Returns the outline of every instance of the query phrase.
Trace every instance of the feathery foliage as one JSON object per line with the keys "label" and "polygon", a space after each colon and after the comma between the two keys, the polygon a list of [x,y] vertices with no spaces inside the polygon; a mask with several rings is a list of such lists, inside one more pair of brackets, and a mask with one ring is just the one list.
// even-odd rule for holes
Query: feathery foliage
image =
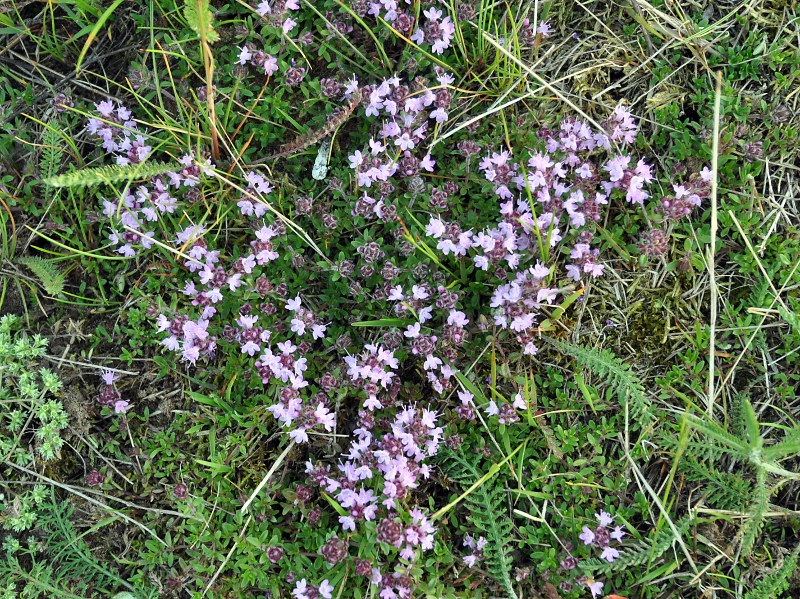
{"label": "feathery foliage", "polygon": [[213,43],[219,40],[219,34],[213,29],[213,15],[209,7],[209,0],[185,0],[184,9],[184,16],[189,26],[197,35],[199,39],[203,39],[209,43]]}
{"label": "feathery foliage", "polygon": [[682,463],[682,468],[688,481],[696,482],[702,484],[707,503],[711,506],[718,509],[739,510],[745,506],[752,496],[752,482],[745,479],[735,472],[725,472],[717,467],[711,467],[705,462],[697,458],[695,453],[687,451]]}
{"label": "feathery foliage", "polygon": [[103,184],[109,184],[138,179],[148,179],[159,175],[182,170],[182,166],[175,164],[155,162],[147,162],[134,165],[113,165],[90,169],[85,169],[50,177],[44,178],[43,183],[55,187],[82,187]]}
{"label": "feathery foliage", "polygon": [[629,405],[632,421],[637,420],[645,425],[653,421],[651,402],[646,395],[642,382],[632,371],[629,365],[625,364],[609,350],[605,349],[601,350],[573,344],[544,336],[545,339],[565,355],[572,355],[578,363],[601,377],[615,389],[621,405]]}
{"label": "feathery foliage", "polygon": [[752,503],[740,531],[741,543],[741,553],[746,556],[751,552],[764,522],[765,515],[769,508],[769,499],[780,485],[781,480],[770,489],[768,486],[770,474],[779,475],[783,480],[800,478],[798,474],[785,469],[779,464],[780,460],[797,454],[800,447],[800,426],[796,426],[789,430],[783,440],[777,444],[765,447],[760,425],[752,405],[748,398],[742,397],[740,405],[740,416],[743,426],[742,437],[732,434],[715,421],[689,413],[685,416],[687,424],[705,436],[708,440],[717,444],[727,453],[736,458],[748,461],[756,472],[756,482],[751,492],[755,499]]}
{"label": "feathery foliage", "polygon": [[35,273],[38,278],[49,295],[54,297],[63,292],[64,286],[64,280],[63,275],[56,265],[52,262],[37,256],[24,256],[16,258],[15,262],[26,266]]}
{"label": "feathery foliage", "polygon": [[765,515],[769,507],[768,499],[771,494],[767,489],[767,477],[765,469],[759,469],[757,473],[757,481],[755,489],[755,500],[751,506],[746,518],[740,531],[741,539],[741,553],[744,555],[749,555],[764,524]]}
{"label": "feathery foliage", "polygon": [[[490,479],[478,487],[466,497],[465,501],[468,512],[467,518],[479,534],[485,536],[487,543],[484,549],[485,562],[490,573],[503,588],[508,598],[516,599],[517,595],[514,589],[510,572],[513,564],[510,554],[512,549],[510,542],[513,526],[511,520],[503,515],[505,510],[503,505],[505,497],[501,485]],[[474,458],[448,450],[440,451],[442,459],[441,465],[448,475],[467,489],[483,476]]]}
{"label": "feathery foliage", "polygon": [[70,518],[74,508],[67,502],[58,501],[53,494],[50,499],[44,502],[37,511],[37,530],[41,531],[40,537],[45,545],[43,553],[35,545],[27,549],[20,549],[17,553],[25,553],[26,559],[20,559],[14,554],[7,554],[5,559],[0,561],[0,579],[7,582],[18,581],[25,584],[25,597],[57,597],[83,599],[98,597],[109,597],[116,590],[123,588],[134,590],[124,579],[94,556],[73,526]]}
{"label": "feathery foliage", "polygon": [[791,325],[795,332],[795,333],[800,334],[800,316],[797,312],[788,310],[780,306],[779,305],[778,310],[781,316],[785,321]]}
{"label": "feathery foliage", "polygon": [[[638,541],[626,547],[624,551],[621,551],[619,557],[610,563],[602,559],[594,558],[583,560],[580,565],[588,572],[599,572],[608,573],[649,563],[661,556],[676,542],[677,538],[670,527],[666,526],[650,537]],[[679,534],[683,535],[690,527],[691,521],[690,516],[686,516],[675,523],[675,527]]]}
{"label": "feathery foliage", "polygon": [[797,565],[798,554],[800,553],[800,544],[784,560],[782,565],[777,569],[763,578],[749,591],[744,595],[743,599],[775,599],[780,596],[789,586],[791,577]]}
{"label": "feathery foliage", "polygon": [[42,141],[43,147],[41,155],[40,172],[45,177],[51,177],[57,174],[61,163],[62,152],[61,149],[61,138],[52,121],[44,130],[42,134]]}

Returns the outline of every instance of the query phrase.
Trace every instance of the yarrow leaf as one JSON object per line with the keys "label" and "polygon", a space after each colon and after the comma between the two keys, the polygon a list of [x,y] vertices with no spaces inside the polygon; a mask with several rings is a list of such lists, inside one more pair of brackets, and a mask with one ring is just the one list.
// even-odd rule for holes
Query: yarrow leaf
{"label": "yarrow leaf", "polygon": [[184,15],[190,28],[197,34],[198,38],[203,39],[209,43],[214,43],[220,39],[219,34],[213,29],[213,16],[209,6],[209,0],[185,0]]}
{"label": "yarrow leaf", "polygon": [[122,166],[114,165],[90,169],[84,169],[42,179],[43,183],[53,187],[83,187],[101,184],[111,184],[129,180],[144,179],[149,179],[155,176],[173,172],[181,171],[184,167],[178,164],[170,163],[147,162],[139,164]]}

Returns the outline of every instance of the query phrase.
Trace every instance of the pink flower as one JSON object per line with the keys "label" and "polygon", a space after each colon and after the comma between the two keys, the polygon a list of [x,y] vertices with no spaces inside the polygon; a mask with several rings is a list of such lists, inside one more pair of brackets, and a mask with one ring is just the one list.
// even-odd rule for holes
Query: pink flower
{"label": "pink flower", "polygon": [[436,368],[442,364],[442,360],[432,355],[429,355],[424,362],[423,367],[426,370],[431,370]]}
{"label": "pink flower", "polygon": [[297,334],[301,336],[305,334],[306,325],[305,322],[297,318],[293,318],[291,322],[291,330]]}
{"label": "pink flower", "polygon": [[297,582],[295,589],[293,589],[292,593],[296,599],[307,599],[306,591],[308,590],[307,586],[307,582],[305,578],[304,578]]}
{"label": "pink flower", "polygon": [[416,323],[408,326],[406,331],[404,332],[404,336],[408,338],[415,338],[419,337],[420,333],[420,323]]}
{"label": "pink flower", "polygon": [[268,76],[278,71],[279,69],[276,58],[271,55],[266,55],[264,63],[265,74]]}
{"label": "pink flower", "polygon": [[286,309],[292,311],[297,311],[301,306],[301,299],[298,294],[294,299],[287,301],[286,305]]}
{"label": "pink flower", "polygon": [[607,545],[603,550],[600,557],[608,561],[609,562],[613,562],[619,555],[619,551]]}
{"label": "pink flower", "polygon": [[415,142],[413,141],[408,133],[404,133],[395,139],[395,145],[399,146],[403,151],[410,150],[415,147]]}
{"label": "pink flower", "polygon": [[324,427],[327,431],[331,431],[335,424],[335,418],[333,414],[322,404],[318,404],[318,405],[314,413],[314,415],[318,423]]}
{"label": "pink flower", "polygon": [[423,300],[428,298],[429,296],[428,292],[421,286],[413,285],[412,288],[412,295],[414,299],[419,300]]}
{"label": "pink flower", "polygon": [[252,52],[245,46],[240,47],[240,52],[238,57],[238,61],[240,65],[245,65],[252,57]]}
{"label": "pink flower", "polygon": [[117,400],[114,405],[116,415],[121,413],[124,414],[126,413],[129,402],[124,400]]}
{"label": "pink flower", "polygon": [[426,234],[435,238],[436,239],[440,238],[445,232],[445,225],[440,219],[432,218],[429,223],[426,227]]}
{"label": "pink flower", "polygon": [[622,541],[622,538],[625,534],[622,530],[621,526],[617,526],[614,530],[614,531],[610,533],[610,537],[618,541]]}
{"label": "pink flower", "polygon": [[607,512],[601,510],[600,514],[595,513],[595,516],[598,520],[600,527],[607,527],[613,524],[614,518]]}
{"label": "pink flower", "polygon": [[594,532],[586,526],[582,527],[583,533],[578,537],[583,541],[585,545],[589,545],[593,543],[595,536]]}
{"label": "pink flower", "polygon": [[[118,379],[119,375],[110,370],[104,369],[101,374],[101,378],[102,378],[106,385],[112,385],[114,381]],[[168,320],[167,322],[167,326],[161,329],[161,317],[159,320],[159,331],[162,331],[169,327]],[[166,321],[166,317],[164,315],[160,315],[162,316]]]}
{"label": "pink flower", "polygon": [[593,597],[596,597],[602,595],[602,591],[604,583],[600,581],[593,581],[590,583],[587,582],[587,585],[591,592]]}
{"label": "pink flower", "polygon": [[379,141],[377,143],[372,137],[369,141],[371,150],[371,154],[376,155],[386,150],[386,146]]}
{"label": "pink flower", "polygon": [[470,322],[466,317],[466,316],[463,312],[456,310],[452,310],[447,319],[447,324],[454,325],[458,327],[463,327]]}
{"label": "pink flower", "polygon": [[282,26],[283,32],[284,34],[288,34],[297,24],[295,20],[290,17],[283,22]]}
{"label": "pink flower", "polygon": [[449,117],[447,113],[443,108],[439,107],[430,113],[431,118],[435,119],[437,123],[442,123],[447,121]]}
{"label": "pink flower", "polygon": [[402,301],[403,299],[402,286],[398,285],[391,289],[390,293],[387,299],[394,301]]}
{"label": "pink flower", "polygon": [[332,594],[334,587],[329,583],[328,579],[324,579],[319,586],[319,591],[320,595],[326,599],[332,599]]}
{"label": "pink flower", "polygon": [[420,167],[429,172],[432,172],[436,162],[432,160],[430,154],[426,154],[420,163]]}
{"label": "pink flower", "polygon": [[301,428],[297,428],[289,432],[289,437],[297,443],[304,443],[308,442],[309,438],[307,434],[305,429]]}
{"label": "pink flower", "polygon": [[353,154],[349,156],[350,164],[350,169],[355,169],[363,163],[364,159],[362,154],[358,149]]}

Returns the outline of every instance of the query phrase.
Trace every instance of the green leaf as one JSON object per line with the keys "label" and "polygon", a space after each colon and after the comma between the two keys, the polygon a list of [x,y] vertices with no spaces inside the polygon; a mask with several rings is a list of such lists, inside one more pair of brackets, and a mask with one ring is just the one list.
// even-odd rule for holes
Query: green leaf
{"label": "green leaf", "polygon": [[755,448],[758,444],[759,436],[759,424],[752,405],[748,398],[743,398],[742,405],[742,413],[748,439],[751,448]]}
{"label": "green leaf", "polygon": [[222,474],[223,473],[230,473],[234,471],[233,468],[224,464],[215,462],[210,462],[205,460],[195,459],[195,462],[211,469],[213,472]]}
{"label": "green leaf", "polygon": [[395,318],[386,318],[378,320],[362,321],[352,323],[352,326],[359,327],[396,327],[409,325],[414,323],[414,320]]}
{"label": "green leaf", "polygon": [[35,273],[50,296],[57,296],[63,291],[64,285],[64,276],[53,262],[37,256],[24,256],[16,259],[16,262],[26,265]]}
{"label": "green leaf", "polygon": [[199,39],[207,41],[209,43],[213,43],[219,40],[219,34],[213,29],[213,16],[209,7],[209,0],[185,0],[184,15],[190,28],[196,33]]}
{"label": "green leaf", "polygon": [[687,423],[695,429],[725,446],[737,453],[742,457],[748,457],[750,453],[750,448],[744,441],[732,435],[715,422],[702,419],[693,414],[687,414]]}
{"label": "green leaf", "polygon": [[154,162],[146,162],[135,165],[129,165],[123,166],[115,165],[96,168],[79,170],[57,176],[44,178],[42,182],[53,187],[82,187],[101,184],[109,184],[138,179],[149,179],[155,176],[171,172],[177,172],[183,169],[182,165]]}

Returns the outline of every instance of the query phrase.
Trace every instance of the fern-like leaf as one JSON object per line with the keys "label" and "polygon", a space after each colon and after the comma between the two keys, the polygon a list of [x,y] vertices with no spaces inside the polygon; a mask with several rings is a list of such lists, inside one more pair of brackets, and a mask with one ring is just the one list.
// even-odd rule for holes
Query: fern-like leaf
{"label": "fern-like leaf", "polygon": [[797,455],[800,451],[800,424],[789,430],[782,441],[774,445],[763,448],[762,453],[764,459],[770,461],[779,460],[789,456]]}
{"label": "fern-like leaf", "polygon": [[631,412],[631,416],[646,425],[653,421],[650,399],[646,395],[642,382],[631,370],[629,366],[625,364],[610,351],[606,349],[600,350],[545,337],[546,340],[566,355],[574,357],[578,363],[605,379],[616,391],[620,402],[623,406],[627,404]]}
{"label": "fern-like leaf", "polygon": [[769,507],[768,500],[770,494],[767,489],[766,472],[762,469],[757,469],[757,482],[755,490],[755,501],[749,511],[746,519],[740,532],[741,536],[741,553],[744,557],[750,554],[757,538],[763,526],[766,513]]}
{"label": "fern-like leaf", "polygon": [[[517,599],[517,595],[513,587],[511,572],[513,562],[510,554],[512,549],[509,543],[512,535],[513,525],[509,518],[503,516],[504,510],[503,505],[504,495],[500,486],[489,479],[466,497],[465,502],[468,509],[467,519],[471,522],[478,532],[483,534],[487,541],[483,551],[488,570],[502,587],[509,599]],[[483,476],[475,462],[459,453],[446,450],[441,452],[442,466],[452,478],[467,489]]]}
{"label": "fern-like leaf", "polygon": [[790,582],[790,578],[797,566],[798,554],[800,554],[800,544],[790,555],[785,558],[783,563],[780,568],[766,576],[756,584],[754,588],[749,591],[744,595],[743,599],[775,599],[781,595],[789,586]]}
{"label": "fern-like leaf", "polygon": [[[662,555],[676,542],[677,538],[670,527],[665,527],[649,538],[640,540],[624,548],[612,563],[596,558],[585,559],[581,563],[581,567],[590,573],[599,572],[607,573],[650,563]],[[675,528],[681,535],[685,533],[691,524],[690,516],[686,516],[675,523]]]}
{"label": "fern-like leaf", "polygon": [[796,312],[788,310],[779,305],[778,310],[780,314],[785,321],[791,325],[795,332],[795,333],[800,334],[800,315]]}
{"label": "fern-like leaf", "polygon": [[693,414],[687,414],[687,423],[694,429],[717,442],[723,445],[730,451],[741,457],[748,457],[750,453],[750,448],[745,441],[729,433],[721,426],[715,422],[710,420],[701,418]]}
{"label": "fern-like leaf", "polygon": [[700,483],[706,496],[706,500],[711,507],[729,510],[741,510],[751,500],[753,491],[752,483],[744,479],[736,473],[728,473],[721,471],[713,465],[710,466],[696,458],[696,454],[687,451],[681,465],[687,480]]}
{"label": "fern-like leaf", "polygon": [[37,256],[24,256],[16,259],[15,261],[26,266],[35,273],[38,278],[49,295],[54,297],[59,295],[63,291],[64,285],[63,275],[55,264],[50,261]]}
{"label": "fern-like leaf", "polygon": [[199,39],[204,39],[209,43],[213,43],[219,40],[219,34],[213,29],[213,15],[209,7],[209,0],[185,0],[184,11],[184,15],[190,28],[196,33]]}
{"label": "fern-like leaf", "polygon": [[48,177],[54,176],[58,171],[60,166],[62,154],[61,147],[61,138],[56,128],[55,130],[55,123],[50,122],[44,130],[42,136],[42,141],[43,147],[41,157],[40,172],[43,176]]}
{"label": "fern-like leaf", "polygon": [[156,162],[146,162],[135,165],[129,165],[123,166],[115,165],[89,169],[84,169],[42,179],[45,184],[55,187],[81,187],[102,184],[109,184],[138,179],[148,179],[158,175],[179,171],[183,169],[182,165]]}

